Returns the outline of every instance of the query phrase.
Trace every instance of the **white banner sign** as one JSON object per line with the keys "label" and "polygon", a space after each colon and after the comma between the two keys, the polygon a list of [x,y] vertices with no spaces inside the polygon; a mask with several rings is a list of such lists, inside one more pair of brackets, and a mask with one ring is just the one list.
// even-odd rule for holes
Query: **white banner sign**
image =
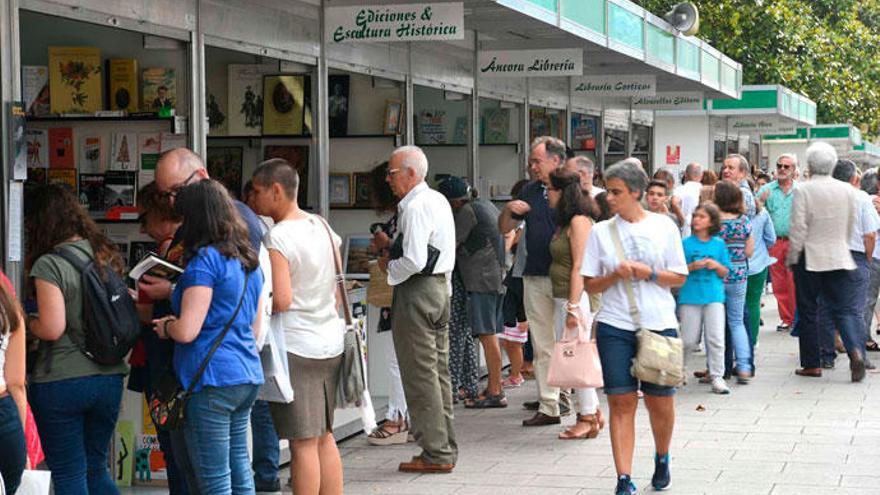
{"label": "white banner sign", "polygon": [[749,134],[796,134],[797,130],[797,123],[789,120],[785,120],[777,116],[746,116],[728,117],[728,135]]}
{"label": "white banner sign", "polygon": [[704,97],[702,92],[688,92],[668,93],[662,92],[652,96],[633,97],[633,108],[641,110],[701,110],[703,106]]}
{"label": "white banner sign", "polygon": [[325,12],[326,34],[327,41],[331,43],[454,40],[464,39],[464,17],[463,2],[454,3],[431,3],[363,6],[327,7]]}
{"label": "white banner sign", "polygon": [[579,76],[583,74],[583,49],[549,49],[548,50],[488,51],[479,51],[479,68],[481,77],[523,77]]}
{"label": "white banner sign", "polygon": [[576,95],[600,97],[631,97],[652,96],[656,94],[656,76],[618,75],[620,76],[589,76],[573,78],[572,94]]}

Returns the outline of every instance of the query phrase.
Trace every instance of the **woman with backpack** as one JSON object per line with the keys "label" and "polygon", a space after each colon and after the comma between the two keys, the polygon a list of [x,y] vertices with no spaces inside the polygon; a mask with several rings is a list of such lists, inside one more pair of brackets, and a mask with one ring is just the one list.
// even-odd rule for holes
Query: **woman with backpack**
{"label": "woman with backpack", "polygon": [[253,329],[261,329],[261,294],[263,282],[257,254],[248,238],[248,231],[225,187],[216,181],[207,179],[182,188],[176,195],[173,211],[184,218],[177,234],[184,249],[182,260],[186,268],[178,278],[171,297],[173,315],[154,320],[154,330],[160,338],[172,339],[175,343],[173,367],[181,388],[193,390],[185,406],[183,432],[200,494],[255,494],[254,478],[247,451],[247,430],[252,407],[264,378]]}
{"label": "woman with backpack", "polygon": [[108,471],[108,449],[117,421],[127,365],[120,359],[117,364],[103,365],[89,358],[81,349],[86,329],[83,305],[85,294],[81,272],[58,252],[65,252],[82,261],[92,261],[99,267],[121,273],[123,264],[119,253],[90,217],[71,190],[61,185],[51,184],[36,190],[26,205],[26,226],[30,247],[26,264],[38,311],[36,315],[28,315],[28,331],[39,339],[39,346],[31,363],[29,398],[57,495],[117,494],[118,490]]}

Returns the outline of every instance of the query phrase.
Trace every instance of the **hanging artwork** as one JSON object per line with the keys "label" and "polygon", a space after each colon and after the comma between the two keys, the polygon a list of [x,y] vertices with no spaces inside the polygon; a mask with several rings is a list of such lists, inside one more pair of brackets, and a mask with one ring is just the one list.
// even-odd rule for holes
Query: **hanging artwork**
{"label": "hanging artwork", "polygon": [[447,141],[446,118],[446,112],[443,110],[424,110],[419,113],[418,119],[417,136],[417,142],[420,144],[445,144]]}
{"label": "hanging artwork", "polygon": [[402,108],[402,104],[400,100],[386,100],[386,104],[383,125],[383,135],[395,135],[400,134],[400,123]]}
{"label": "hanging artwork", "polygon": [[372,190],[370,173],[356,172],[353,175],[353,191],[354,197],[352,206],[359,208],[372,208],[371,194]]}
{"label": "hanging artwork", "polygon": [[292,165],[299,175],[298,204],[301,208],[306,208],[308,197],[308,188],[309,146],[285,145],[269,145],[264,148],[264,160],[275,158],[280,158],[285,160]]}
{"label": "hanging artwork", "polygon": [[351,174],[345,173],[331,173],[329,177],[329,202],[331,207],[346,207],[351,206],[352,200]]}
{"label": "hanging artwork", "polygon": [[329,132],[330,137],[346,136],[348,132],[349,99],[350,79],[348,75],[331,75],[328,79],[328,89],[329,93],[328,104]]}
{"label": "hanging artwork", "polygon": [[510,110],[501,108],[487,108],[482,111],[482,124],[481,128],[483,136],[481,140],[483,144],[500,144],[508,142],[510,125]]}
{"label": "hanging artwork", "polygon": [[243,147],[209,147],[207,150],[207,169],[210,176],[223,184],[234,198],[239,199],[241,195],[242,187]]}
{"label": "hanging artwork", "polygon": [[264,76],[263,85],[263,135],[302,135],[304,124],[304,80],[302,76],[288,75]]}
{"label": "hanging artwork", "polygon": [[228,95],[227,117],[228,125],[227,131],[229,135],[240,136],[260,135],[262,131],[263,113],[263,75],[278,71],[276,65],[230,64],[228,68],[228,83],[227,87]]}

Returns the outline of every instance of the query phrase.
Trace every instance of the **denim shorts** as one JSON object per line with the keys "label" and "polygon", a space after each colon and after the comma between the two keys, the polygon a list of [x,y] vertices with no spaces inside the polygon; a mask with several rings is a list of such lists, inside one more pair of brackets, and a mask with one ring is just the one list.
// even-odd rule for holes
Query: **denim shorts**
{"label": "denim shorts", "polygon": [[467,297],[467,310],[473,336],[488,335],[500,334],[503,330],[503,323],[502,304],[503,298],[502,294],[496,293],[488,293],[468,292]]}
{"label": "denim shorts", "polygon": [[[601,361],[604,385],[604,391],[606,395],[622,395],[640,390],[645,394],[655,396],[672,396],[675,392],[675,387],[667,387],[645,382],[641,382],[631,374],[632,359],[636,356],[638,344],[635,331],[623,330],[604,323],[599,322],[597,326],[597,345]],[[665,336],[677,336],[676,329],[667,329],[656,333]]]}

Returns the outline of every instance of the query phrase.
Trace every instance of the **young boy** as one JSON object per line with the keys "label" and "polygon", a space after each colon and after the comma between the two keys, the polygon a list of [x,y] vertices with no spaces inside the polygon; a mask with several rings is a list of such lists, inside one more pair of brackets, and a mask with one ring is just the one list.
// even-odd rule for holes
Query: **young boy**
{"label": "young boy", "polygon": [[678,217],[669,210],[668,203],[669,197],[667,185],[664,181],[656,180],[652,180],[649,184],[646,191],[646,202],[649,211],[660,214],[667,215],[680,230],[682,226]]}

